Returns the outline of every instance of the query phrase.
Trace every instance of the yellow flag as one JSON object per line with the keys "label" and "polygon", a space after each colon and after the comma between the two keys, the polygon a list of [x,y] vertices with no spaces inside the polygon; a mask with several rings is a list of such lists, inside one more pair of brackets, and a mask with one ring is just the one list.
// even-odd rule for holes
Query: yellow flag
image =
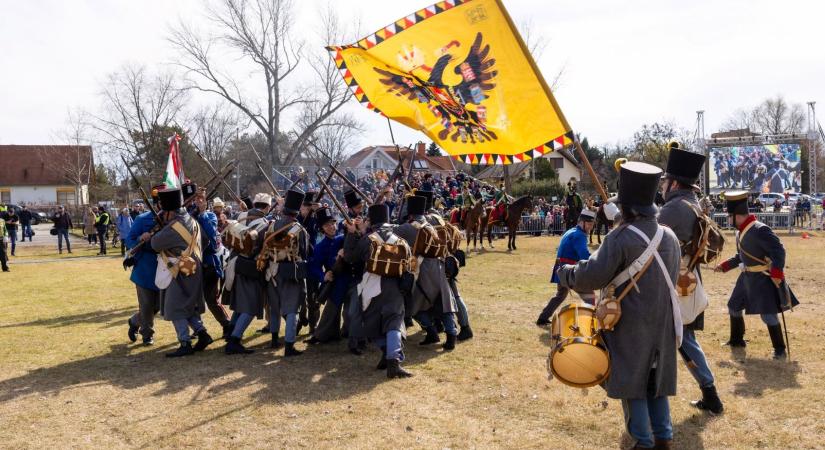
{"label": "yellow flag", "polygon": [[468,164],[509,164],[528,160],[572,143],[573,133],[502,4],[499,0],[445,0],[411,14],[350,45],[329,48],[344,79],[360,103],[372,110],[412,128],[422,131],[450,155]]}

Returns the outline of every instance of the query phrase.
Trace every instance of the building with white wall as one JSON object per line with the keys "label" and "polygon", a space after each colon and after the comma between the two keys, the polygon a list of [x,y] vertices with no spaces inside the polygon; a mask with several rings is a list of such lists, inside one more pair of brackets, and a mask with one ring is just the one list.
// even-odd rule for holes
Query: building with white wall
{"label": "building with white wall", "polygon": [[91,146],[54,145],[0,145],[0,203],[13,204],[26,204],[42,206],[87,204],[89,197],[89,185],[93,177],[94,160]]}

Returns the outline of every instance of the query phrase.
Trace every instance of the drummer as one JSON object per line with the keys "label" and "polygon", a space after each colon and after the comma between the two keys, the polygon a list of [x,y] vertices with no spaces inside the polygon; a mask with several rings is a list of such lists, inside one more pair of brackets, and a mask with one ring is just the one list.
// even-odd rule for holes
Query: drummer
{"label": "drummer", "polygon": [[[610,398],[621,399],[628,433],[635,439],[637,448],[669,448],[673,437],[668,396],[676,395],[676,350],[681,343],[682,323],[674,285],[678,275],[681,254],[678,240],[671,230],[656,223],[657,208],[654,204],[662,170],[657,167],[641,162],[626,162],[619,169],[619,186],[618,202],[621,208],[622,224],[607,235],[600,249],[586,261],[580,261],[575,265],[564,265],[558,269],[559,287],[592,290],[613,286],[623,312],[612,331],[604,331],[603,336],[611,357],[611,373],[604,385]],[[636,279],[635,286],[629,284]]]}
{"label": "drummer", "polygon": [[[569,230],[562,237],[557,252],[557,257],[552,272],[551,283],[557,284],[557,293],[550,300],[540,314],[536,322],[538,326],[548,325],[555,310],[562,304],[569,294],[569,288],[558,285],[559,279],[556,271],[562,264],[575,264],[581,260],[586,260],[591,256],[587,246],[588,236],[594,225],[595,213],[588,209],[583,209],[579,216],[577,225]],[[592,292],[584,294],[579,293],[582,299],[589,304],[594,304],[595,297]]]}

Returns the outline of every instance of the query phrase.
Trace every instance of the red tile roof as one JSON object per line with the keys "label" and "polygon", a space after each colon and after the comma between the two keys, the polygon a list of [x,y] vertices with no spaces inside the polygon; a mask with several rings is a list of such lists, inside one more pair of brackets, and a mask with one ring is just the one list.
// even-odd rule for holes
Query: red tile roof
{"label": "red tile roof", "polygon": [[[342,165],[346,167],[354,168],[359,166],[370,154],[377,150],[383,152],[394,161],[398,162],[398,154],[394,145],[379,145],[377,146],[368,146],[350,156]],[[418,151],[417,160],[423,160],[428,161],[429,171],[442,172],[454,172],[456,169],[452,158],[445,156],[427,156],[423,146]],[[414,150],[407,147],[400,147],[400,156],[405,168],[409,168],[410,160]]]}
{"label": "red tile roof", "polygon": [[60,185],[71,184],[66,178],[64,169],[67,165],[76,168],[77,164],[71,164],[69,159],[74,160],[90,161],[93,166],[93,155],[91,146],[55,145],[0,145],[0,186],[45,185]]}

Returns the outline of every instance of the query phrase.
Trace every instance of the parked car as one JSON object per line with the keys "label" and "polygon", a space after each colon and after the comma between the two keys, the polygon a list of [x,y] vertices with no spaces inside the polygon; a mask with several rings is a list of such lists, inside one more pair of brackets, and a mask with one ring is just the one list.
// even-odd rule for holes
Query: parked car
{"label": "parked car", "polygon": [[776,199],[779,199],[784,206],[786,204],[784,194],[780,193],[762,193],[758,196],[758,200],[767,208],[772,207],[774,204]]}
{"label": "parked car", "polygon": [[[47,216],[43,213],[30,210],[32,217],[32,225],[38,225],[42,222],[46,222],[48,220]],[[15,211],[15,213],[19,215],[22,208],[18,205],[9,205],[9,208]]]}

